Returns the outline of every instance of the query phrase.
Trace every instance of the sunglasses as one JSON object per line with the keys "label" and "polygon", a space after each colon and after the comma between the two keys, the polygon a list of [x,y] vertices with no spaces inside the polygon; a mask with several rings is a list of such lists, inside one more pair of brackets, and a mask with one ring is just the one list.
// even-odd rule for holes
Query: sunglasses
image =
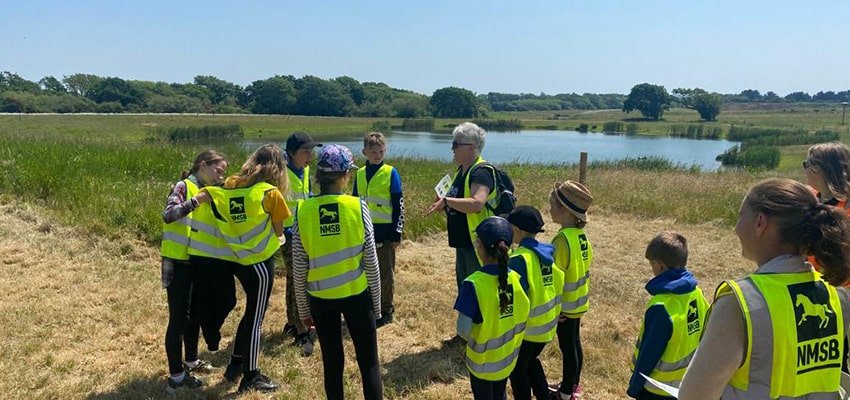
{"label": "sunglasses", "polygon": [[804,169],[808,169],[809,167],[813,165],[809,160],[804,160],[802,163]]}
{"label": "sunglasses", "polygon": [[474,144],[470,143],[458,143],[457,141],[453,141],[452,144],[452,150],[454,150],[460,147],[461,146],[465,146],[469,145],[470,146]]}

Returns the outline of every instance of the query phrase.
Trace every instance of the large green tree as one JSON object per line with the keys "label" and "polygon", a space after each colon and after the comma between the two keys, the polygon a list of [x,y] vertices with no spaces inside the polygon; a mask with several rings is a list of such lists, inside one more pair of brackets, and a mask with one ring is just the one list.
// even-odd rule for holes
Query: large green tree
{"label": "large green tree", "polygon": [[354,102],[346,91],[340,84],[333,80],[326,80],[313,76],[306,76],[296,81],[297,96],[296,107],[297,113],[301,115],[342,116],[351,115],[355,108]]}
{"label": "large green tree", "polygon": [[434,116],[440,118],[472,118],[480,116],[480,112],[478,100],[474,93],[466,89],[455,87],[447,87],[436,90],[431,97],[430,104]]}
{"label": "large green tree", "polygon": [[245,89],[248,102],[248,106],[252,113],[263,114],[294,114],[296,110],[297,91],[291,80],[283,76],[275,76],[267,79],[255,81]]}
{"label": "large green tree", "polygon": [[644,117],[653,120],[659,120],[662,116],[664,111],[668,109],[672,101],[672,98],[663,86],[646,83],[642,83],[634,86],[623,104],[623,111],[627,113],[636,110],[640,112]]}
{"label": "large green tree", "polygon": [[212,93],[212,97],[208,100],[215,104],[236,104],[239,97],[243,89],[238,85],[218,78],[213,76],[209,76],[199,75],[194,78],[194,83],[207,89]]}
{"label": "large green tree", "polygon": [[709,93],[700,88],[691,89],[681,88],[673,89],[673,95],[685,108],[692,109],[698,112],[702,120],[709,121],[714,121],[719,114],[721,106],[723,102],[723,96],[716,93]]}
{"label": "large green tree", "polygon": [[102,80],[90,90],[87,96],[88,97],[98,103],[107,103],[116,102],[125,107],[131,104],[144,104],[144,93],[129,82],[117,77],[109,77]]}
{"label": "large green tree", "polygon": [[90,74],[78,73],[63,77],[63,82],[70,92],[77,95],[87,97],[91,91],[104,78]]}

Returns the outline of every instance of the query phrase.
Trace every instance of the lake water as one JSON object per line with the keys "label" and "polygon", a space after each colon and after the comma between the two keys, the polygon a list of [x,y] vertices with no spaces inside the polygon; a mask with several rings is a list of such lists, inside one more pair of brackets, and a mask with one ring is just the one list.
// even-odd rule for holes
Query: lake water
{"label": "lake water", "polygon": [[[686,166],[696,165],[705,170],[716,170],[722,165],[714,158],[738,143],[724,140],[700,140],[659,136],[645,136],[607,135],[600,133],[581,133],[573,131],[556,131],[534,130],[515,132],[487,132],[485,147],[483,151],[484,158],[493,163],[516,162],[538,164],[573,164],[579,162],[580,152],[588,152],[588,162],[654,156],[661,157]],[[452,134],[395,131],[388,134],[387,157],[412,156],[452,161]],[[362,147],[362,137],[331,141],[348,147],[358,156]]]}

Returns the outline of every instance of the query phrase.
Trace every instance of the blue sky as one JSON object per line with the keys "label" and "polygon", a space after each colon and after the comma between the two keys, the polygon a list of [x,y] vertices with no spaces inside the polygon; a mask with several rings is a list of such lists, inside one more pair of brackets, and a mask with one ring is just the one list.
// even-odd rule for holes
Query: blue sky
{"label": "blue sky", "polygon": [[0,70],[9,70],[35,81],[48,74],[60,78],[77,72],[131,79],[189,83],[195,75],[212,75],[242,85],[277,74],[301,76],[309,74],[325,78],[347,75],[362,81],[377,81],[427,94],[443,86],[461,86],[477,92],[545,93],[627,93],[634,84],[647,82],[665,85],[670,90],[677,87],[700,87],[712,91],[736,93],[749,88],[786,94],[791,91],[850,90],[850,1],[793,2],[759,1],[622,1],[609,0],[565,1],[315,1],[303,2],[271,1],[218,2],[212,1],[3,1],[0,13]]}

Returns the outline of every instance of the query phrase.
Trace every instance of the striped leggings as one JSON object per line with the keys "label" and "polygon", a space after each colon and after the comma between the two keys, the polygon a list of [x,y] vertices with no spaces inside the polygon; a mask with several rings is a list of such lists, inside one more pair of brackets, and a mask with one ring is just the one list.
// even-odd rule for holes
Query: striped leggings
{"label": "striped leggings", "polygon": [[238,326],[233,349],[233,356],[242,357],[242,368],[246,376],[252,376],[258,369],[258,359],[261,345],[260,341],[263,321],[265,313],[268,307],[268,301],[271,294],[274,277],[274,261],[273,257],[263,262],[252,265],[234,265],[234,273],[245,291],[246,297],[246,305],[245,312]]}

